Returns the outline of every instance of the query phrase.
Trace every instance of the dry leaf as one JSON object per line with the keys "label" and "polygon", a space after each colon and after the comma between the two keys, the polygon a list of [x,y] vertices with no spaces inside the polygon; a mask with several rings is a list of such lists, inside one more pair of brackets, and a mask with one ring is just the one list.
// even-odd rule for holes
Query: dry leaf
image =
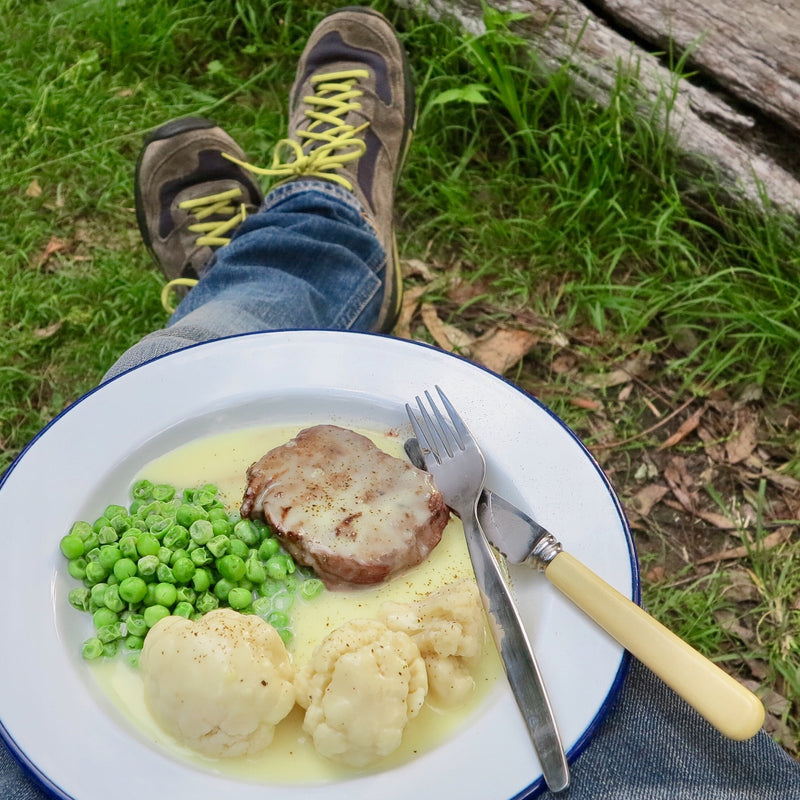
{"label": "dry leaf", "polygon": [[745,642],[752,641],[755,635],[751,629],[741,624],[739,616],[730,610],[723,609],[714,612],[713,616],[715,620],[723,630],[730,632],[737,636]]}
{"label": "dry leaf", "polygon": [[475,340],[470,349],[470,358],[498,374],[502,375],[521,360],[538,343],[538,337],[527,331],[515,329],[497,328]]}
{"label": "dry leaf", "polygon": [[598,410],[602,408],[602,405],[598,402],[587,398],[577,397],[570,398],[570,403],[576,407],[588,410]]}
{"label": "dry leaf", "polygon": [[467,350],[474,340],[472,336],[451,325],[442,322],[434,306],[428,303],[423,303],[421,307],[421,313],[424,324],[436,342],[441,348],[450,352],[457,350]]}
{"label": "dry leaf", "polygon": [[71,246],[68,241],[52,236],[44,250],[40,255],[33,259],[32,266],[41,267],[45,265],[55,253],[67,250]]}
{"label": "dry leaf", "polygon": [[411,339],[411,322],[417,310],[419,304],[419,300],[424,294],[428,290],[428,286],[419,286],[404,290],[401,311],[393,331],[394,335],[399,338]]}
{"label": "dry leaf", "polygon": [[33,179],[26,189],[25,194],[29,197],[34,198],[39,198],[42,194],[42,190],[40,185],[37,179]]}
{"label": "dry leaf", "polygon": [[700,423],[697,429],[698,436],[704,444],[705,451],[709,457],[715,461],[720,463],[725,461],[725,452],[724,448],[719,442],[719,438],[710,428]]}
{"label": "dry leaf", "polygon": [[43,328],[34,329],[34,335],[39,338],[48,338],[54,336],[61,328],[64,322],[58,321]]}
{"label": "dry leaf", "polygon": [[641,352],[634,357],[623,362],[622,366],[610,372],[584,376],[580,381],[591,388],[609,388],[628,383],[636,377],[640,377],[645,371],[651,360],[651,355],[647,352]]}
{"label": "dry leaf", "polygon": [[657,449],[662,450],[672,447],[682,441],[688,435],[698,427],[700,419],[705,410],[705,406],[698,409],[680,425],[676,432],[666,439]]}
{"label": "dry leaf", "polygon": [[737,427],[732,436],[725,444],[725,450],[729,463],[734,464],[742,462],[752,454],[758,444],[757,437],[757,420],[754,414],[749,412],[741,415],[737,413]]}
{"label": "dry leaf", "polygon": [[653,507],[662,500],[665,495],[669,492],[669,488],[659,484],[651,484],[639,490],[630,500],[630,505],[636,512],[642,516],[648,516]]}
{"label": "dry leaf", "polygon": [[[755,546],[748,547],[744,546],[739,546],[711,554],[700,559],[694,563],[699,564],[709,563],[748,557],[755,548]],[[780,545],[787,541],[791,538],[792,529],[788,527],[783,527],[764,537],[759,546],[761,550],[766,550],[771,549]],[[734,527],[730,521],[723,517],[726,521],[728,527]],[[716,527],[723,527],[720,524]]]}
{"label": "dry leaf", "polygon": [[418,259],[408,259],[401,262],[401,267],[403,278],[419,277],[428,283],[432,282],[437,277],[428,264]]}
{"label": "dry leaf", "polygon": [[668,484],[672,492],[683,508],[693,513],[696,505],[696,494],[692,491],[693,483],[692,479],[687,470],[685,459],[674,456],[664,470],[664,477]]}
{"label": "dry leaf", "polygon": [[669,507],[681,511],[686,511],[697,518],[709,523],[714,527],[721,530],[734,530],[741,526],[724,515],[705,511],[692,507],[682,502],[677,502],[666,500],[662,501]]}

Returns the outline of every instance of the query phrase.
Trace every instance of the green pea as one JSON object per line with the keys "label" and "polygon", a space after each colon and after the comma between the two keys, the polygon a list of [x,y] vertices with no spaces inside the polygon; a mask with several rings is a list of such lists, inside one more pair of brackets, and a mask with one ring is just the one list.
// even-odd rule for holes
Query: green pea
{"label": "green pea", "polygon": [[267,621],[277,629],[282,628],[287,628],[289,624],[289,615],[283,611],[272,611],[267,616]]}
{"label": "green pea", "polygon": [[84,542],[94,531],[91,525],[87,522],[80,520],[75,522],[74,522],[70,529],[69,534],[78,536]]}
{"label": "green pea", "polygon": [[68,598],[71,605],[78,610],[87,612],[91,596],[90,590],[84,587],[77,587],[70,590]]}
{"label": "green pea", "polygon": [[207,513],[200,506],[189,503],[183,503],[176,511],[175,516],[175,520],[178,524],[190,529],[192,524],[196,521],[207,518]]}
{"label": "green pea", "polygon": [[150,629],[162,619],[170,615],[170,613],[168,609],[162,605],[155,604],[146,608],[143,613],[144,621]]}
{"label": "green pea", "polygon": [[233,534],[234,528],[232,524],[228,520],[226,515],[221,518],[210,520],[212,525],[213,536],[223,535],[229,537]]}
{"label": "green pea", "polygon": [[239,555],[229,554],[218,559],[217,564],[217,569],[222,577],[234,583],[238,582],[245,576],[246,568],[245,563]]}
{"label": "green pea", "polygon": [[192,580],[197,568],[192,560],[188,557],[184,557],[179,559],[173,563],[172,570],[175,580],[181,583],[186,583]]}
{"label": "green pea", "polygon": [[134,575],[123,578],[120,582],[118,592],[120,597],[126,602],[135,604],[144,600],[147,593],[147,584],[141,577]]}
{"label": "green pea", "polygon": [[102,654],[104,658],[111,658],[115,657],[118,651],[119,640],[117,639],[103,643],[103,652]]}
{"label": "green pea", "polygon": [[156,555],[145,555],[140,558],[137,563],[137,567],[138,571],[141,576],[147,576],[154,575],[160,563]]}
{"label": "green pea", "polygon": [[133,635],[143,637],[147,634],[148,627],[142,614],[132,613],[126,620],[126,627],[128,635]]}
{"label": "green pea", "polygon": [[103,597],[108,584],[104,582],[100,582],[93,585],[91,588],[90,594],[91,600],[99,606],[104,606]]}
{"label": "green pea", "polygon": [[258,555],[261,560],[265,562],[269,560],[273,556],[279,552],[280,546],[276,538],[267,538],[262,541],[258,550]]}
{"label": "green pea", "polygon": [[160,562],[156,570],[156,578],[159,582],[175,584],[176,580],[172,568],[163,563]]}
{"label": "green pea", "polygon": [[77,580],[84,580],[86,576],[86,572],[87,560],[82,557],[71,559],[68,563],[68,572],[70,576]]}
{"label": "green pea", "polygon": [[286,561],[281,554],[279,554],[272,557],[266,562],[265,567],[268,577],[278,580],[287,576],[288,572]]}
{"label": "green pea", "polygon": [[264,618],[271,612],[272,608],[271,597],[259,596],[252,603],[254,613]]}
{"label": "green pea", "polygon": [[161,546],[157,538],[152,533],[142,533],[137,540],[136,548],[140,556],[156,556]]}
{"label": "green pea", "polygon": [[99,538],[97,533],[93,529],[84,539],[84,548],[85,552],[88,552],[99,545]]}
{"label": "green pea", "polygon": [[213,560],[211,555],[207,549],[203,547],[199,547],[191,551],[190,557],[194,564],[199,567],[209,563]]}
{"label": "green pea", "polygon": [[242,610],[251,605],[252,599],[252,592],[240,587],[234,587],[228,594],[227,600],[230,607],[236,610]]}
{"label": "green pea", "polygon": [[216,558],[220,558],[228,552],[231,540],[227,536],[221,535],[212,538],[206,545],[206,547],[211,554]]}
{"label": "green pea", "polygon": [[314,578],[310,578],[303,581],[300,585],[299,589],[301,597],[306,600],[310,600],[318,596],[324,590],[324,585],[321,580]]}
{"label": "green pea", "polygon": [[124,644],[127,649],[133,651],[138,651],[142,650],[144,643],[144,639],[142,636],[134,635],[127,635],[124,640]]}
{"label": "green pea", "polygon": [[226,601],[229,594],[232,589],[235,588],[235,584],[229,580],[224,578],[222,578],[216,582],[213,589],[214,594],[219,600]]}
{"label": "green pea", "polygon": [[152,487],[152,496],[156,499],[162,501],[170,501],[175,495],[175,487],[165,484],[160,484]]}
{"label": "green pea", "polygon": [[122,558],[122,554],[118,546],[113,544],[107,544],[100,547],[97,559],[100,564],[105,568],[107,572],[111,572],[116,562]]}
{"label": "green pea", "polygon": [[219,600],[215,595],[208,591],[204,591],[197,597],[196,608],[199,613],[204,614],[219,607]]}
{"label": "green pea", "polygon": [[131,489],[131,496],[136,499],[141,500],[147,500],[152,497],[153,485],[149,480],[143,479],[135,481]]}
{"label": "green pea", "polygon": [[195,603],[197,596],[197,592],[192,588],[188,586],[179,586],[177,589],[177,597],[178,603],[185,602],[189,603],[193,605]]}
{"label": "green pea", "polygon": [[100,529],[97,533],[99,544],[109,544],[117,541],[119,537],[118,532],[112,525],[106,525]]}
{"label": "green pea", "polygon": [[175,550],[186,547],[189,543],[190,539],[190,535],[188,530],[184,526],[175,524],[166,532],[162,541],[165,546]]}
{"label": "green pea", "polygon": [[205,519],[197,519],[189,526],[188,530],[191,540],[202,546],[208,544],[214,537],[214,531],[212,523]]}
{"label": "green pea", "polygon": [[103,626],[97,629],[96,634],[98,639],[105,644],[116,640],[122,637],[122,630],[121,623],[119,621]]}
{"label": "green pea", "polygon": [[137,544],[138,536],[129,532],[121,537],[119,541],[119,548],[123,557],[131,559],[139,559],[139,554],[137,548]]}
{"label": "green pea", "polygon": [[154,595],[155,605],[169,608],[173,606],[177,599],[177,590],[173,583],[161,582],[156,585]]}
{"label": "green pea", "polygon": [[114,564],[112,569],[113,573],[119,581],[123,581],[126,578],[136,575],[137,570],[137,566],[136,562],[129,558],[125,557],[121,557]]}
{"label": "green pea", "polygon": [[240,539],[234,537],[229,539],[229,552],[245,560],[250,554],[250,549],[246,543]]}
{"label": "green pea", "polygon": [[103,601],[107,608],[118,613],[123,610],[126,602],[119,594],[119,585],[109,585],[106,590],[103,597]]}
{"label": "green pea", "polygon": [[105,606],[97,609],[92,615],[95,628],[98,629],[111,625],[119,621],[119,615],[114,611]]}
{"label": "green pea", "polygon": [[101,528],[109,524],[108,518],[101,516],[95,520],[92,524],[93,531],[96,535]]}
{"label": "green pea", "polygon": [[182,617],[189,619],[194,612],[194,608],[191,603],[185,601],[177,603],[173,611],[173,615]]}
{"label": "green pea", "polygon": [[198,592],[203,592],[208,590],[212,583],[212,574],[209,569],[202,567],[198,567],[192,577],[192,587]]}
{"label": "green pea", "polygon": [[60,541],[60,548],[63,555],[69,560],[76,559],[84,555],[85,551],[84,544],[84,540],[77,534],[71,533],[64,536]]}
{"label": "green pea", "polygon": [[258,542],[258,535],[256,530],[250,521],[245,519],[237,522],[233,529],[235,537],[242,541],[250,547],[255,546]]}
{"label": "green pea", "polygon": [[110,504],[104,511],[103,515],[106,519],[110,520],[119,515],[127,515],[127,509],[123,506],[116,504]]}
{"label": "green pea", "polygon": [[245,572],[247,579],[257,584],[263,583],[267,576],[266,571],[261,561],[256,557],[249,557],[245,563],[246,572]]}
{"label": "green pea", "polygon": [[103,644],[98,637],[91,637],[84,642],[82,646],[82,657],[87,660],[95,660],[103,655]]}
{"label": "green pea", "polygon": [[86,566],[86,571],[85,580],[91,585],[104,581],[108,574],[108,570],[97,561],[89,561]]}
{"label": "green pea", "polygon": [[126,514],[120,514],[110,520],[110,525],[119,536],[122,533],[130,527],[130,517]]}
{"label": "green pea", "polygon": [[284,589],[283,584],[279,581],[268,577],[267,579],[260,584],[257,588],[259,594],[264,597],[270,598],[280,591]]}
{"label": "green pea", "polygon": [[282,628],[277,631],[285,645],[289,645],[294,637],[292,631],[286,628]]}

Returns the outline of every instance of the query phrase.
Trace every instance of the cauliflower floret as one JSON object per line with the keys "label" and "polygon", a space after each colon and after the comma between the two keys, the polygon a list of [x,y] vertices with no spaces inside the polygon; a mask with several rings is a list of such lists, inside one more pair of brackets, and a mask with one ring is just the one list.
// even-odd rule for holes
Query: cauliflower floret
{"label": "cauliflower floret", "polygon": [[393,752],[400,744],[407,721],[418,714],[427,694],[427,679],[425,665],[414,642],[404,633],[391,631],[379,621],[363,619],[350,621],[334,631],[316,648],[308,664],[299,671],[296,682],[298,703],[306,709],[303,728],[312,738],[317,751],[322,755],[354,767],[363,767]]}
{"label": "cauliflower floret", "polygon": [[444,704],[452,707],[465,701],[476,685],[464,661],[480,654],[484,638],[484,617],[478,589],[473,580],[461,579],[438,589],[416,603],[383,603],[379,614],[390,630],[406,632],[417,645],[426,664],[431,696]]}
{"label": "cauliflower floret", "polygon": [[210,612],[194,622],[178,616],[170,616],[159,621],[148,633],[140,659],[146,701],[156,720],[180,741],[204,755],[224,757],[255,753],[267,747],[273,739],[275,727],[295,705],[294,670],[281,638],[272,626],[256,615],[244,615],[227,608]]}

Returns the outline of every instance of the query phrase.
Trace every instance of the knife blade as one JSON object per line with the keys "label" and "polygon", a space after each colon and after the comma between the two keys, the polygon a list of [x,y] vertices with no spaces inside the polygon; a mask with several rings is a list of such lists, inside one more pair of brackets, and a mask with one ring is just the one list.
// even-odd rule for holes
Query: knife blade
{"label": "knife blade", "polygon": [[[745,740],[756,734],[764,722],[765,710],[760,700],[734,679],[563,549],[553,534],[511,503],[485,488],[478,502],[478,516],[486,538],[509,563],[527,565],[543,572],[552,584],[627,650],[649,668],[724,735],[736,740]],[[409,458],[418,467],[419,444],[409,439],[404,447]]]}

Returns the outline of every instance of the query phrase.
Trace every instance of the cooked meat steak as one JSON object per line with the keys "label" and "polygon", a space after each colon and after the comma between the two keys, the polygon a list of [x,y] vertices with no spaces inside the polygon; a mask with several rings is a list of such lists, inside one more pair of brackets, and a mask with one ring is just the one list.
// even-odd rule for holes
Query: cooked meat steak
{"label": "cooked meat steak", "polygon": [[380,450],[368,437],[335,425],[321,425],[302,430],[296,438],[268,452],[247,470],[248,483],[241,508],[242,517],[262,517],[274,527],[285,548],[300,563],[312,568],[328,587],[378,583],[403,570],[422,562],[439,542],[450,513],[429,474]]}

